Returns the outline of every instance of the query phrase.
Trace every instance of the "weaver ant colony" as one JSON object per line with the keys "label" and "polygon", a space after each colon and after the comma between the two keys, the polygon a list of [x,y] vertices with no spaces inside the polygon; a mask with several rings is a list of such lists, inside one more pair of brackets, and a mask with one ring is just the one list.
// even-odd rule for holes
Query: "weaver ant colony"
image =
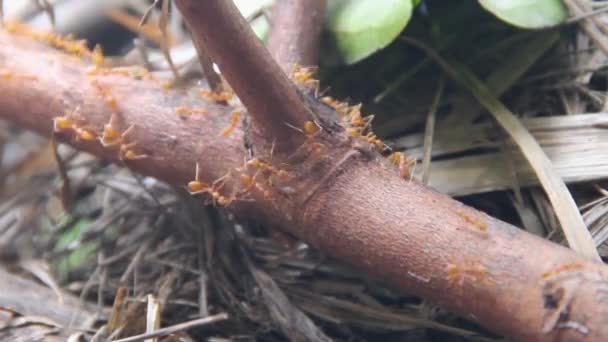
{"label": "weaver ant colony", "polygon": [[50,32],[40,32],[18,21],[12,20],[4,22],[4,27],[8,32],[19,35],[28,37],[32,39],[46,43],[53,47],[79,58],[88,57],[94,65],[101,66],[104,62],[104,57],[101,49],[98,45],[91,51],[84,40],[73,40],[70,36],[66,37]]}
{"label": "weaver ant colony", "polygon": [[[347,103],[336,100],[328,96],[321,97],[321,102],[334,109],[342,119],[345,130],[346,136],[367,142],[380,152],[386,152],[392,150],[386,144],[370,131],[373,115],[365,116],[361,116],[361,105],[349,106]],[[406,179],[410,180],[414,177],[411,169],[416,166],[418,160],[407,158],[403,152],[393,152],[388,157],[389,161],[398,167],[400,177]]]}

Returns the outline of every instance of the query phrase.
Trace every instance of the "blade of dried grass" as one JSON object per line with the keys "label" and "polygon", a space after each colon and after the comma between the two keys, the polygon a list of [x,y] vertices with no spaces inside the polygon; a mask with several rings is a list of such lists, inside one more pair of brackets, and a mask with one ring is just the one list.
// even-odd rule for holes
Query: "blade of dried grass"
{"label": "blade of dried grass", "polygon": [[219,314],[189,321],[164,328],[155,331],[151,333],[147,333],[129,337],[120,339],[114,342],[133,342],[140,341],[156,337],[161,337],[166,336],[195,327],[209,324],[228,319],[228,315],[225,313],[221,313]]}
{"label": "blade of dried grass", "polygon": [[[492,94],[499,97],[512,87],[521,76],[552,46],[557,42],[560,36],[556,31],[547,31],[533,36],[529,38],[521,38],[515,45],[511,46],[507,55],[502,58],[505,62],[495,68],[489,75],[486,80],[486,85]],[[464,121],[472,121],[482,113],[477,109],[478,105],[473,99],[464,99],[462,103],[457,109],[453,110],[452,114],[442,122],[442,126],[449,127],[455,123],[460,123]]]}
{"label": "blade of dried grass", "polygon": [[543,151],[539,144],[516,116],[499,100],[492,94],[485,84],[474,75],[465,65],[453,60],[445,60],[433,50],[422,43],[406,37],[401,37],[407,42],[422,49],[434,60],[453,78],[463,84],[492,115],[496,120],[511,137],[517,145],[535,172],[553,207],[560,223],[564,234],[569,245],[572,249],[586,256],[597,260],[601,260],[592,238],[570,193],[563,180],[555,170],[550,160]]}
{"label": "blade of dried grass", "polygon": [[489,92],[483,83],[464,66],[458,66],[454,61],[453,64],[458,72],[458,79],[469,88],[474,95],[513,139],[534,170],[552,205],[561,224],[562,230],[571,248],[576,251],[591,258],[601,260],[591,236],[570,193],[563,180],[556,171],[551,162],[538,143],[517,117],[501,102]]}
{"label": "blade of dried grass", "polygon": [[428,184],[432,151],[433,140],[435,124],[436,113],[440,105],[444,87],[445,83],[445,79],[442,74],[439,79],[437,92],[436,93],[428,113],[425,127],[424,140],[424,155],[422,165],[422,181],[425,185]]}
{"label": "blade of dried grass", "polygon": [[[147,297],[146,323],[146,333],[148,334],[152,333],[160,328],[160,303],[154,295],[150,294]],[[153,337],[144,341],[148,342],[158,342],[158,337]]]}

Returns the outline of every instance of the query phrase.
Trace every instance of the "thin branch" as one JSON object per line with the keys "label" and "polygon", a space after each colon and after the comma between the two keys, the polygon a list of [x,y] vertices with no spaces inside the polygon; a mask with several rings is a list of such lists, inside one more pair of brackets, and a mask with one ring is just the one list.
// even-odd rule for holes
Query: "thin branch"
{"label": "thin branch", "polygon": [[327,4],[327,0],[282,0],[275,3],[272,12],[272,28],[267,45],[269,50],[277,62],[283,67],[286,72],[290,72],[294,65],[315,66],[318,64],[320,40],[322,28],[324,23]]}
{"label": "thin branch", "polygon": [[308,111],[295,86],[288,78],[255,35],[232,1],[220,0],[197,1],[193,0],[175,0],[175,3],[182,13],[191,30],[192,38],[200,44],[219,67],[223,76],[234,89],[252,117],[255,126],[269,142],[276,139],[278,148],[282,150],[289,150],[298,146],[303,139],[302,135],[295,135],[285,127],[285,123],[298,127],[303,127],[305,122],[310,120]]}
{"label": "thin branch", "polygon": [[424,155],[422,165],[422,183],[426,185],[428,184],[430,172],[430,166],[432,154],[432,150],[436,113],[440,104],[445,83],[445,79],[442,73],[439,80],[438,88],[428,113],[425,127],[424,140]]}

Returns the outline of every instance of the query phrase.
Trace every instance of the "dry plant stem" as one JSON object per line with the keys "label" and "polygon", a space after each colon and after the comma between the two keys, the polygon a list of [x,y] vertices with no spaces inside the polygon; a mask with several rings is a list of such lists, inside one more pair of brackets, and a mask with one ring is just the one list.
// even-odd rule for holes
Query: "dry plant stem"
{"label": "dry plant stem", "polygon": [[316,66],[318,62],[321,31],[324,24],[325,15],[327,4],[327,0],[283,0],[275,3],[272,12],[272,30],[268,40],[267,46],[276,61],[283,67],[286,72],[290,72],[293,65],[312,66]]}
{"label": "dry plant stem", "polygon": [[[581,23],[583,29],[589,36],[594,43],[608,56],[608,40],[605,35],[600,29],[597,24],[602,25],[597,19],[599,18],[591,17],[584,19]],[[573,16],[577,17],[585,14],[592,11],[592,9],[586,1],[572,0],[564,0],[564,2]]]}
{"label": "dry plant stem", "polygon": [[271,141],[276,138],[278,149],[289,150],[296,147],[303,139],[301,135],[295,135],[285,124],[301,128],[308,119],[308,112],[295,87],[251,30],[247,22],[238,11],[232,1],[220,0],[197,1],[193,0],[176,0],[175,3],[188,23],[194,40],[203,46],[211,58],[219,67],[224,77],[236,92],[248,111],[256,128]]}
{"label": "dry plant stem", "polygon": [[[394,167],[356,153],[305,201],[291,200],[235,202],[228,208],[240,217],[254,219],[265,224],[285,229],[328,254],[388,280],[404,290],[436,302],[515,340],[548,341],[561,337],[566,340],[608,341],[608,312],[601,303],[608,299],[607,269],[604,265],[585,258],[564,247],[546,241],[477,211],[420,184],[401,179]],[[230,107],[202,102],[199,96],[177,91],[166,91],[155,81],[137,80],[124,76],[100,76],[101,83],[111,88],[118,104],[121,130],[136,124],[130,136],[150,157],[124,163],[135,171],[181,186],[193,179],[194,165],[199,161],[202,179],[213,180],[242,165],[245,152],[242,144],[243,132],[237,128],[229,137],[216,137],[230,120]],[[53,118],[78,107],[87,124],[100,129],[108,121],[110,114],[105,102],[86,75],[86,66],[34,42],[0,32],[0,64],[15,74],[36,74],[38,79],[12,78],[0,81],[0,116],[46,135],[50,135]],[[120,164],[116,150],[101,147],[98,142],[76,141],[67,136],[57,135],[78,148]],[[180,118],[174,111],[178,105],[205,108],[210,114],[197,118]],[[326,158],[334,164],[344,158],[344,152],[331,147]],[[313,175],[304,175],[303,182]]]}
{"label": "dry plant stem", "polygon": [[435,124],[436,113],[440,105],[446,78],[441,74],[438,84],[438,89],[435,95],[427,115],[424,137],[424,155],[422,163],[422,184],[428,185],[432,152],[432,148]]}

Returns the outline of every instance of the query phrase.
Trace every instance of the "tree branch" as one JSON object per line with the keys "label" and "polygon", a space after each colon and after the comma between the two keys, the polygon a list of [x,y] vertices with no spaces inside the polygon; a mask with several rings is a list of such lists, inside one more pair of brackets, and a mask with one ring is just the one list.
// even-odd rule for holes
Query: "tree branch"
{"label": "tree branch", "polygon": [[[270,226],[281,227],[328,254],[386,279],[408,292],[425,297],[489,328],[518,340],[548,341],[560,338],[567,340],[608,340],[608,313],[600,304],[608,298],[608,273],[604,265],[587,259],[563,247],[538,238],[412,181],[404,180],[388,162],[342,135],[317,134],[292,154],[292,165],[285,169],[286,180],[270,175],[254,179],[252,191],[241,183],[244,175],[252,175],[251,166],[242,165],[247,153],[242,143],[243,133],[239,127],[226,136],[219,133],[230,124],[232,107],[204,101],[195,91],[164,90],[160,83],[149,77],[137,78],[110,69],[91,74],[86,65],[37,42],[0,32],[0,59],[6,72],[0,85],[0,116],[48,136],[53,133],[53,119],[79,108],[78,126],[100,136],[114,109],[117,118],[114,124],[121,132],[134,125],[124,144],[137,143],[133,148],[138,155],[146,154],[147,158],[121,161],[120,146],[103,147],[99,142],[76,138],[76,129],[60,130],[56,137],[80,149],[181,187],[194,179],[194,164],[200,164],[200,180],[210,183],[224,175],[225,184],[218,192],[236,198],[227,208],[243,219],[253,219]],[[178,115],[180,106],[196,109],[188,116]]]}
{"label": "tree branch", "polygon": [[275,3],[272,12],[272,30],[268,40],[267,47],[276,61],[283,67],[286,72],[290,72],[294,65],[311,66],[316,66],[318,63],[321,33],[324,23],[325,15],[327,4],[327,0],[282,0]]}
{"label": "tree branch", "polygon": [[191,30],[193,40],[202,46],[219,68],[228,82],[235,90],[242,102],[248,110],[254,124],[270,142],[276,139],[278,148],[287,151],[297,146],[303,139],[301,135],[293,134],[286,124],[296,127],[303,127],[309,116],[308,112],[294,85],[283,72],[251,30],[247,22],[240,14],[232,1],[220,0],[175,0],[175,3],[182,13]]}

